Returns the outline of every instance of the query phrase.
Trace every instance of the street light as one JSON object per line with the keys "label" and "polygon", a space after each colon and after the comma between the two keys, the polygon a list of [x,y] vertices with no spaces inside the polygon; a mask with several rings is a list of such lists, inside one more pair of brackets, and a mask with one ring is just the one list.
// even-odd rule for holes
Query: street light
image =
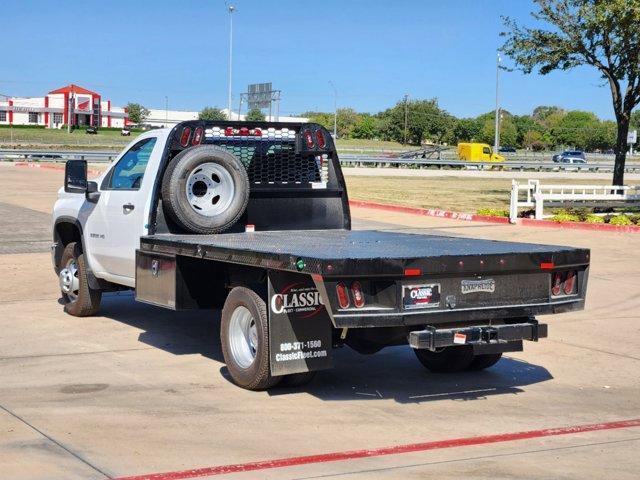
{"label": "street light", "polygon": [[168,96],[165,96],[165,123],[164,128],[168,127]]}
{"label": "street light", "polygon": [[496,73],[496,95],[495,100],[496,104],[495,109],[495,125],[494,148],[494,153],[498,152],[500,137],[499,126],[500,122],[499,115],[500,110],[499,103],[499,75],[501,58],[499,53],[497,54]]}
{"label": "street light", "polygon": [[232,120],[231,115],[232,89],[232,61],[233,39],[233,13],[235,10],[235,6],[231,5],[228,5],[229,19],[229,55],[228,78],[228,114],[229,120]]}
{"label": "street light", "polygon": [[337,139],[337,92],[336,88],[334,84],[330,79],[328,83],[331,85],[331,86],[334,92],[334,124],[333,135],[334,139]]}

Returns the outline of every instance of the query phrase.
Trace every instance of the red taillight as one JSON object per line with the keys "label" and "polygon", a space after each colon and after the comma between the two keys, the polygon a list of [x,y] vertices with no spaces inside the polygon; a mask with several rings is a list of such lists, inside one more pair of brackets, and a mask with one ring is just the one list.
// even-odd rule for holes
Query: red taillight
{"label": "red taillight", "polygon": [[553,274],[552,281],[552,287],[551,289],[552,295],[557,296],[561,294],[564,274],[560,272],[556,272]]}
{"label": "red taillight", "polygon": [[191,142],[192,146],[198,145],[201,143],[202,139],[203,131],[202,127],[197,127],[194,132],[193,138]]}
{"label": "red taillight", "polygon": [[316,134],[316,142],[317,146],[321,149],[324,149],[326,145],[326,140],[324,135],[322,131],[317,129]]}
{"label": "red taillight", "polygon": [[573,270],[568,272],[565,280],[563,290],[566,295],[570,295],[574,293],[575,288],[576,284],[576,279],[577,275],[576,271]]}
{"label": "red taillight", "polygon": [[404,275],[407,276],[418,276],[422,275],[422,273],[421,269],[415,268],[405,268],[404,271]]}
{"label": "red taillight", "polygon": [[351,291],[353,298],[355,308],[362,308],[365,304],[365,298],[362,289],[362,287],[359,281],[356,281],[351,284]]}
{"label": "red taillight", "polygon": [[339,304],[340,308],[345,309],[350,306],[350,302],[347,288],[344,283],[341,282],[336,285],[336,290]]}
{"label": "red taillight", "polygon": [[184,147],[186,147],[189,143],[189,139],[191,134],[191,130],[190,127],[185,127],[182,132],[180,139],[180,144]]}
{"label": "red taillight", "polygon": [[303,131],[303,136],[305,140],[307,147],[311,149],[312,148],[314,147],[314,143],[312,135],[310,131],[310,130],[307,129]]}

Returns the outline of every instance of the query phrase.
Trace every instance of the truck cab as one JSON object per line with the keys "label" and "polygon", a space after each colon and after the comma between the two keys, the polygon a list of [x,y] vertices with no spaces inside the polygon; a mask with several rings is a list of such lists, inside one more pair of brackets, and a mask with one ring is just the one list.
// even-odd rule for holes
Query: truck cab
{"label": "truck cab", "polygon": [[487,144],[481,143],[458,143],[457,150],[458,158],[465,161],[484,162],[503,162],[506,157],[493,152],[491,147]]}

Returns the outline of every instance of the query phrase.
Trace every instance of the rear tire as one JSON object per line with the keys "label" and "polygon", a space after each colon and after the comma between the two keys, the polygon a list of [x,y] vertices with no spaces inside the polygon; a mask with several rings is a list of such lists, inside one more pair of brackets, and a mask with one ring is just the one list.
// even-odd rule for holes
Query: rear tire
{"label": "rear tire", "polygon": [[64,309],[68,314],[79,317],[91,316],[98,312],[102,294],[101,290],[92,289],[88,284],[86,263],[85,258],[79,243],[73,242],[67,245],[63,252],[60,264],[59,280],[63,299],[65,303]]}
{"label": "rear tire", "polygon": [[476,371],[483,370],[492,366],[496,364],[502,357],[502,353],[497,353],[493,354],[483,354],[475,355],[472,361],[467,370],[472,371]]}
{"label": "rear tire", "polygon": [[463,345],[465,346],[446,347],[436,352],[432,352],[428,350],[413,349],[419,361],[429,370],[434,373],[455,373],[463,371],[470,366],[474,358],[473,351],[473,347],[469,345]]}
{"label": "rear tire", "polygon": [[277,384],[282,377],[271,377],[270,370],[269,339],[267,310],[264,300],[251,289],[243,287],[235,287],[230,292],[225,302],[222,312],[221,330],[220,334],[223,354],[228,370],[233,380],[238,386],[250,390],[262,390],[267,389]]}
{"label": "rear tire", "polygon": [[249,179],[245,168],[239,159],[227,150],[211,145],[202,145],[186,149],[171,161],[164,174],[162,182],[162,192],[163,206],[168,216],[181,228],[189,232],[200,234],[210,234],[223,232],[233,226],[243,214],[249,201]]}

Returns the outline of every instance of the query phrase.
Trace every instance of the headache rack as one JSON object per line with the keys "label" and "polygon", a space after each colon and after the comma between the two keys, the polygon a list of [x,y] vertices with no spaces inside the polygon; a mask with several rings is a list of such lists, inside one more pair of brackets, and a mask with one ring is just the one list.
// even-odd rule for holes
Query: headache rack
{"label": "headache rack", "polygon": [[[208,121],[187,121],[176,125],[172,131],[165,154],[163,170],[182,150],[204,144],[215,145],[226,149],[238,157],[246,168],[250,184],[250,200],[244,217],[239,224],[239,228],[244,224],[252,224],[258,230],[350,229],[350,217],[346,189],[334,143],[330,133],[321,125],[310,123]],[[151,233],[160,232],[180,233],[163,215],[161,204],[158,202],[155,215],[157,228],[153,228]]]}
{"label": "headache rack", "polygon": [[178,125],[175,132],[172,151],[174,156],[184,149],[199,144],[213,144],[224,148],[235,154],[246,167],[252,189],[287,187],[321,189],[330,188],[331,172],[330,163],[337,158],[333,141],[328,131],[319,125],[313,124],[258,122],[221,122],[188,122]]}

